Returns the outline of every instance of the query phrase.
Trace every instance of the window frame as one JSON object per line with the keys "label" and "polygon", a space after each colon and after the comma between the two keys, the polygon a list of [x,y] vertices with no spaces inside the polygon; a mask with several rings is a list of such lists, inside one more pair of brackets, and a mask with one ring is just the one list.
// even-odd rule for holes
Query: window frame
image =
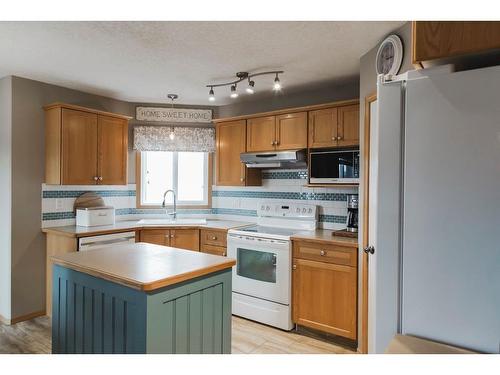
{"label": "window frame", "polygon": [[[208,153],[207,158],[207,186],[207,204],[187,205],[185,204],[177,205],[177,208],[192,209],[207,209],[212,207],[212,195],[213,173],[213,153]],[[161,204],[157,205],[148,205],[142,204],[142,162],[141,151],[136,151],[136,163],[135,167],[136,177],[136,207],[140,209],[145,209],[149,208],[154,209],[162,208]],[[174,205],[166,205],[166,207],[171,209]]]}

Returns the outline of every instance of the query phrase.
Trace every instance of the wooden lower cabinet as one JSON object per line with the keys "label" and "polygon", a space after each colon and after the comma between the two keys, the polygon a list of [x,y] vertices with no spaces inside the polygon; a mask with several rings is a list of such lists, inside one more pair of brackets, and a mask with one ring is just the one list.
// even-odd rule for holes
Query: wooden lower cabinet
{"label": "wooden lower cabinet", "polygon": [[296,324],[355,340],[357,335],[357,268],[349,266],[309,260],[293,258],[292,283],[292,310],[293,320]]}
{"label": "wooden lower cabinet", "polygon": [[170,245],[168,246],[184,249],[199,251],[200,248],[199,231],[198,229],[176,229],[174,230],[170,230]]}
{"label": "wooden lower cabinet", "polygon": [[222,256],[227,256],[227,231],[219,229],[200,229],[200,251],[206,253]]}
{"label": "wooden lower cabinet", "polygon": [[160,229],[145,229],[140,231],[140,241],[155,244],[189,250],[199,251],[199,229],[175,229],[170,230]]}

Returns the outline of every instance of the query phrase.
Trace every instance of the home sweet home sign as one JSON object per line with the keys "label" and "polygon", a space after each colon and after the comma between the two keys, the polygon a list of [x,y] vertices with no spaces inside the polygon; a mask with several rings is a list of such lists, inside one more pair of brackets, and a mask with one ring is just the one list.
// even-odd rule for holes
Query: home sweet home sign
{"label": "home sweet home sign", "polygon": [[179,123],[212,123],[212,110],[208,109],[199,109],[177,108],[155,107],[140,107],[136,107],[136,119],[140,121]]}

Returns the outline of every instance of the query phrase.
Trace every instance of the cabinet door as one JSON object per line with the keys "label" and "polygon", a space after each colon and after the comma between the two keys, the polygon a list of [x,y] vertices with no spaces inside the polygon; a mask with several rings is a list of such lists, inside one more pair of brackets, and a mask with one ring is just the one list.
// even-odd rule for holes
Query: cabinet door
{"label": "cabinet door", "polygon": [[359,105],[351,105],[351,106],[338,107],[338,130],[337,134],[338,146],[355,146],[359,145]]}
{"label": "cabinet door", "polygon": [[97,172],[97,142],[98,136],[97,115],[77,110],[62,109],[62,148],[61,152],[62,162],[62,179],[61,183],[65,185],[83,185],[96,184]]}
{"label": "cabinet door", "polygon": [[168,246],[170,242],[169,237],[169,230],[157,229],[147,229],[145,230],[141,230],[140,235],[140,242],[144,242],[159,245]]}
{"label": "cabinet door", "polygon": [[247,120],[247,133],[246,146],[247,152],[270,151],[275,150],[276,134],[276,116],[268,116],[264,117],[254,118]]}
{"label": "cabinet door", "polygon": [[280,150],[307,148],[307,112],[301,112],[299,113],[287,114],[278,116],[276,120],[276,131],[277,149]]}
{"label": "cabinet door", "polygon": [[173,247],[190,250],[199,251],[199,229],[176,229],[174,230],[170,230],[170,246]]}
{"label": "cabinet door", "polygon": [[215,255],[222,256],[226,256],[227,249],[225,248],[227,247],[216,246],[212,245],[202,244],[200,250],[201,252],[210,254]]}
{"label": "cabinet door", "polygon": [[293,319],[296,324],[356,340],[356,290],[357,268],[294,258],[293,263],[293,298],[292,302],[293,308]]}
{"label": "cabinet door", "polygon": [[337,146],[337,135],[338,113],[337,108],[328,108],[326,109],[318,110],[309,112],[309,134],[308,143],[310,148],[316,148]]}
{"label": "cabinet door", "polygon": [[127,184],[127,168],[128,146],[128,123],[126,120],[114,117],[98,115],[98,172],[99,184],[112,185],[123,185]]}
{"label": "cabinet door", "polygon": [[217,185],[234,186],[239,186],[244,185],[245,173],[245,165],[240,162],[240,153],[245,152],[246,132],[246,120],[229,122],[217,124],[216,133],[216,143]]}

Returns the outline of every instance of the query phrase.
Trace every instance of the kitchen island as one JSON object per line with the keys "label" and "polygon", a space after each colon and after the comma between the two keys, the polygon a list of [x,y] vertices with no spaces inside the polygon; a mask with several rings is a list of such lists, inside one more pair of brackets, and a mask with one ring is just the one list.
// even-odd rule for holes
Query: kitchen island
{"label": "kitchen island", "polygon": [[224,257],[144,243],[135,243],[91,251],[70,253],[53,257],[52,332],[52,353],[231,353],[231,269],[236,261]]}

